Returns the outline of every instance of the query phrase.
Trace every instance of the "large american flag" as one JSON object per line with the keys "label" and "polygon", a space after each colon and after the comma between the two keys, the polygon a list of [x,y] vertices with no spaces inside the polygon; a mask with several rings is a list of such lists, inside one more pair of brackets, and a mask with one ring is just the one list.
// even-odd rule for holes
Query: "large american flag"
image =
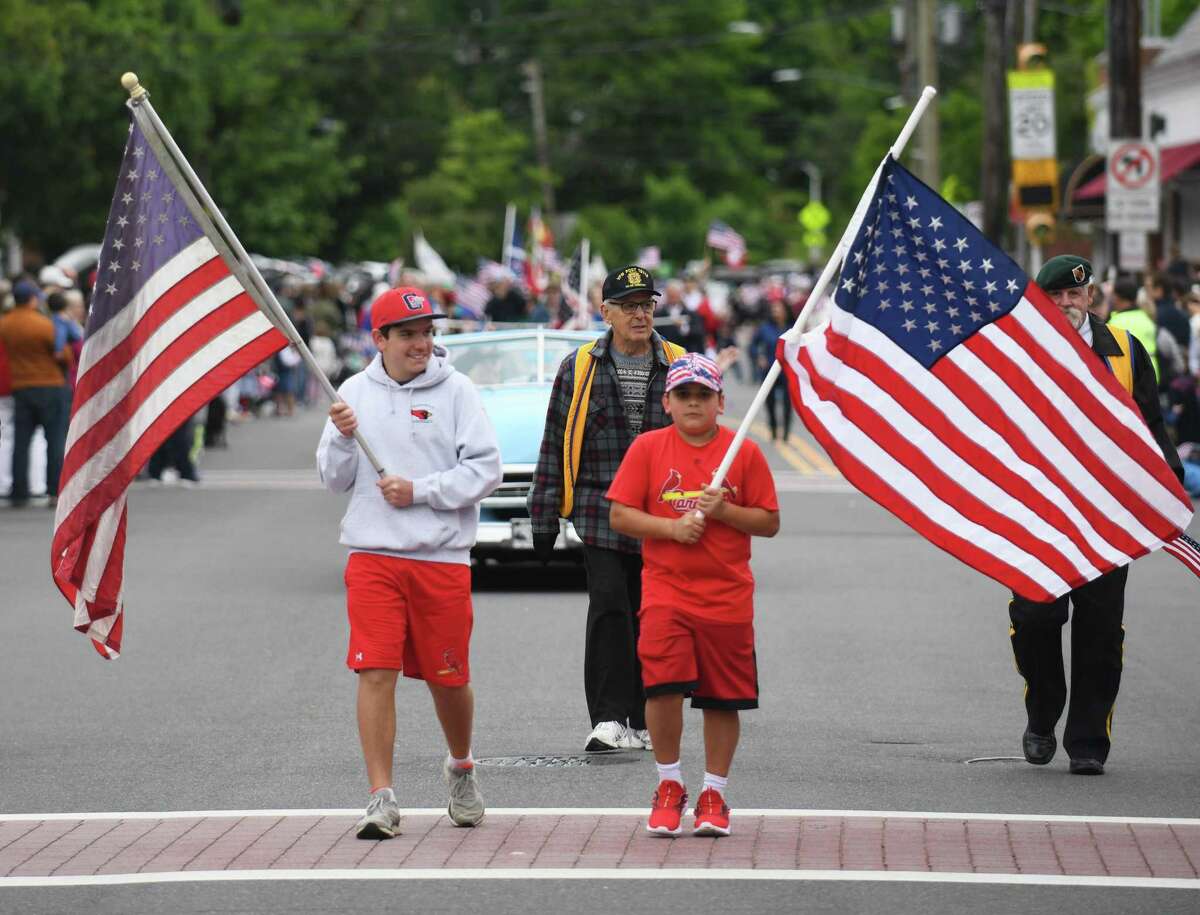
{"label": "large american flag", "polygon": [[80,362],[60,483],[50,566],[56,584],[74,608],[74,628],[88,635],[101,655],[114,659],[120,650],[123,625],[123,573],[128,487],[150,456],[180,424],[247,371],[286,345],[286,339],[262,313],[201,229],[179,189],[167,175],[136,122],[132,122],[108,220]]}
{"label": "large american flag", "polygon": [[1045,602],[1165,544],[1182,545],[1181,533],[1192,517],[1192,506],[1129,395],[1047,296],[960,214],[896,162],[889,159],[843,265],[829,321],[793,340],[780,338],[779,352],[796,410],[848,480],[938,546],[1029,599]]}
{"label": "large american flag", "polygon": [[723,222],[718,220],[712,220],[706,234],[705,244],[710,247],[723,251],[726,262],[729,266],[737,267],[743,264],[747,250],[745,240],[740,234]]}

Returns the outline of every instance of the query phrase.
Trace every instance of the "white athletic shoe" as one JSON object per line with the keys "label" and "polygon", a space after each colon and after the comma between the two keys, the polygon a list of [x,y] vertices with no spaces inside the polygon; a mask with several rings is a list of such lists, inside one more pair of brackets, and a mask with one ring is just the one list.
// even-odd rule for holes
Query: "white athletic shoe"
{"label": "white athletic shoe", "polygon": [[591,733],[585,747],[585,752],[600,752],[625,748],[623,741],[627,740],[628,728],[623,723],[616,721],[605,721],[597,724]]}
{"label": "white athletic shoe", "polygon": [[473,827],[481,821],[485,813],[485,809],[474,767],[467,769],[456,768],[448,758],[444,763],[443,771],[449,790],[448,815],[456,827]]}
{"label": "white athletic shoe", "polygon": [[397,801],[391,788],[385,788],[373,793],[365,813],[358,823],[356,829],[356,834],[359,839],[377,840],[390,839],[398,833],[401,818]]}
{"label": "white athletic shoe", "polygon": [[621,739],[620,744],[621,749],[636,750],[644,749],[644,744],[641,738],[641,732],[632,728],[626,727],[624,734]]}
{"label": "white athletic shoe", "polygon": [[653,745],[648,729],[633,729],[628,729],[630,749],[639,749],[649,751],[653,751]]}

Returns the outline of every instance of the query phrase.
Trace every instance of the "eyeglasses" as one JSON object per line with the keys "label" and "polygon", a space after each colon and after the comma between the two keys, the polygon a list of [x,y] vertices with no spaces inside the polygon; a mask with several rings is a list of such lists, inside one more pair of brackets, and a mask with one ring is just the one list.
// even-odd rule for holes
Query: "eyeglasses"
{"label": "eyeglasses", "polygon": [[655,303],[652,299],[644,302],[607,302],[611,306],[617,306],[624,315],[631,316],[639,312],[649,315],[653,314],[655,309]]}

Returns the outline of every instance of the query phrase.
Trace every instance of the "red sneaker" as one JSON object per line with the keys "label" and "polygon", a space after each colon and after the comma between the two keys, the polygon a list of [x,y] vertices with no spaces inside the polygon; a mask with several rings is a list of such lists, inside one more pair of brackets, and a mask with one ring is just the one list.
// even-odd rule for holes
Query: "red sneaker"
{"label": "red sneaker", "polygon": [[653,834],[668,836],[679,836],[682,831],[682,819],[686,805],[687,795],[683,785],[673,780],[661,781],[653,796],[651,810],[647,823],[647,831]]}
{"label": "red sneaker", "polygon": [[703,790],[697,801],[694,811],[695,820],[692,834],[700,836],[727,836],[731,835],[730,810],[720,792],[713,788]]}

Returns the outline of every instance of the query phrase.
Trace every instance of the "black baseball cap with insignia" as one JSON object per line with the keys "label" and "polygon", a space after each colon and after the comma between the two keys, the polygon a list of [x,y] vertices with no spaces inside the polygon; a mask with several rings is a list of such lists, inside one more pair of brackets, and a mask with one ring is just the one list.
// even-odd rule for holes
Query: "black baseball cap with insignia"
{"label": "black baseball cap with insignia", "polygon": [[1075,255],[1059,255],[1047,260],[1038,273],[1035,282],[1041,289],[1048,292],[1086,286],[1093,278],[1093,269],[1090,261]]}
{"label": "black baseball cap with insignia", "polygon": [[637,265],[630,265],[611,272],[605,279],[602,289],[602,300],[607,301],[617,301],[635,293],[645,292],[653,296],[662,295],[659,291],[655,290],[653,278],[649,271]]}

